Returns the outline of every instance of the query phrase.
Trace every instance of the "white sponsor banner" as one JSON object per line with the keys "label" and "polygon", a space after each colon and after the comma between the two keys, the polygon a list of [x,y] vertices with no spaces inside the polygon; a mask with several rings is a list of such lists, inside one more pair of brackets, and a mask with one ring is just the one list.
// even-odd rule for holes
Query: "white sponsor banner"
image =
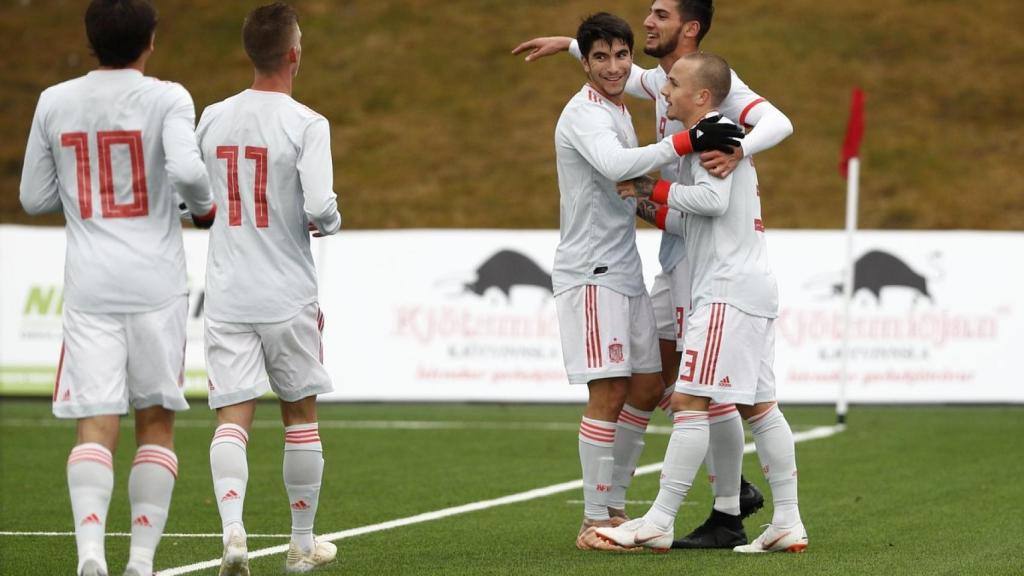
{"label": "white sponsor banner", "polygon": [[[321,306],[325,314],[325,363],[337,387],[330,400],[582,402],[586,397],[585,387],[566,384],[549,277],[558,231],[410,230],[350,232],[314,242],[321,278]],[[851,326],[851,402],[1024,402],[1024,384],[1008,362],[1024,343],[1024,314],[1017,302],[1024,291],[1024,269],[1005,263],[1024,250],[1024,234],[979,232],[863,232],[857,236],[858,274]],[[785,402],[834,402],[838,391],[843,321],[838,285],[842,277],[844,238],[839,231],[769,231],[769,250],[780,285],[781,314],[776,324],[776,369],[779,399]],[[63,229],[0,225],[0,393],[46,393],[51,389],[59,353],[64,244]],[[191,394],[204,396],[206,385],[202,346],[202,293],[207,234],[190,230],[185,233],[190,279],[189,342],[186,361],[186,386]],[[644,229],[637,237],[649,286],[657,269],[658,232]]]}

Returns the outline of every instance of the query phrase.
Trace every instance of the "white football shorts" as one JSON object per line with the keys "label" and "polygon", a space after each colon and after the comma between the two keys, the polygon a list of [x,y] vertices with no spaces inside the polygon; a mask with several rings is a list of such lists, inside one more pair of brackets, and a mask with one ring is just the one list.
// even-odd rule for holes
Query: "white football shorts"
{"label": "white football shorts", "polygon": [[715,402],[721,404],[731,403],[749,405],[775,400],[774,353],[774,319],[749,315],[734,307],[723,303],[713,303],[700,307],[691,314],[687,328],[679,378],[676,384],[676,392],[711,398]]}
{"label": "white football shorts", "polygon": [[281,400],[292,402],[334,390],[330,378],[323,366],[322,332],[324,320],[318,304],[314,302],[306,306],[293,318],[278,323],[238,323],[222,322],[207,318],[205,322],[205,345],[210,407],[214,409],[232,405],[258,398],[272,389]]}
{"label": "white football shorts", "polygon": [[669,272],[662,271],[657,274],[651,291],[651,298],[656,321],[658,338],[662,340],[674,340],[677,344],[677,350],[682,351],[687,315],[690,311],[690,294],[691,288],[689,268],[683,264],[675,267]]}
{"label": "white football shorts", "polygon": [[628,297],[608,288],[594,285],[585,285],[572,288],[556,296],[555,301],[565,366],[570,384],[585,384],[592,380],[661,372],[661,365],[653,312],[649,296],[645,292],[638,296]]}
{"label": "white football shorts", "polygon": [[101,415],[126,415],[130,406],[137,409],[159,406],[176,411],[187,410],[189,406],[183,395],[187,310],[187,297],[182,295],[160,309],[139,313],[89,313],[65,308],[63,315],[63,342],[53,396],[53,414],[59,418],[82,418]]}

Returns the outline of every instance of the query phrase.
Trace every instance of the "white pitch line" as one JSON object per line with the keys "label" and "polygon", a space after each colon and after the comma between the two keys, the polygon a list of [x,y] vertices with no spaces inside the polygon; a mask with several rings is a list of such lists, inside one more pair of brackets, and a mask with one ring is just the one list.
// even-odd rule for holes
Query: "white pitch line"
{"label": "white pitch line", "polygon": [[[322,535],[317,538],[326,541],[335,541],[371,533],[397,528],[505,505],[523,502],[582,488],[582,479],[578,479],[489,500],[480,501],[375,524]],[[843,426],[825,426],[792,434],[796,443],[830,437],[843,430]],[[157,572],[157,576],[177,576],[220,566],[220,559],[218,558]],[[259,549],[249,552],[249,559],[288,552],[288,544]],[[636,468],[635,476],[650,474],[661,470],[663,462],[659,462]],[[751,443],[744,445],[744,453],[754,452],[756,447]]]}
{"label": "white pitch line", "polygon": [[[71,537],[75,536],[75,532],[15,531],[0,531],[0,536],[34,537],[38,536],[49,537]],[[163,538],[222,538],[222,533],[164,533]],[[246,534],[247,538],[290,538],[291,534]],[[118,532],[105,533],[105,536],[114,537],[130,537],[132,533]]]}
{"label": "white pitch line", "polygon": [[[514,421],[507,422],[465,421],[444,421],[336,420],[320,420],[319,429],[405,430],[532,430],[539,431],[576,432],[579,427],[579,423]],[[74,420],[44,419],[0,419],[0,427],[52,427],[71,428],[76,425]],[[207,428],[212,432],[215,427],[213,421],[179,420],[175,423],[175,428]],[[255,421],[252,428],[263,429],[282,429],[282,424],[272,420]],[[655,435],[671,435],[672,426],[649,425],[647,433]],[[124,429],[135,426],[131,419],[123,419],[121,425]]]}

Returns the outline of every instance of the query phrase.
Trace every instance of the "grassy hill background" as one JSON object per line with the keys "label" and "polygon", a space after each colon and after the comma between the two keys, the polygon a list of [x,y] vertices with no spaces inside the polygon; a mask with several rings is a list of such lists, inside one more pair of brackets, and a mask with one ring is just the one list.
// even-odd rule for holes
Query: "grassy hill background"
{"label": "grassy hill background", "polygon": [[[735,0],[718,2],[716,18],[703,48],[724,55],[747,83],[789,115],[797,129],[791,138],[757,158],[766,222],[773,228],[838,228],[843,226],[845,187],[836,170],[852,86],[861,85],[867,94],[867,129],[863,148],[861,226],[867,228],[1024,230],[1024,185],[1021,181],[1024,140],[1024,3],[1013,0],[867,0],[860,2]],[[536,35],[573,34],[582,14],[603,9],[626,17],[637,33],[650,4],[642,0],[569,1],[427,0],[296,0],[304,33],[304,57],[294,96],[326,116],[332,123],[336,184],[348,228],[446,227],[553,228],[558,226],[558,199],[552,141],[554,125],[564,103],[585,80],[578,65],[565,55],[528,64],[508,53],[518,42]],[[60,217],[30,218],[21,212],[17,198],[24,145],[38,94],[45,87],[93,68],[82,25],[84,2],[67,0],[12,0],[0,8],[0,131],[0,222],[61,223]],[[208,0],[157,1],[162,18],[147,74],[183,83],[192,93],[199,113],[207,105],[247,87],[252,78],[240,41],[241,19],[255,3]],[[653,139],[653,105],[634,101],[630,106],[642,144]],[[654,60],[639,54],[638,63],[653,67]]]}

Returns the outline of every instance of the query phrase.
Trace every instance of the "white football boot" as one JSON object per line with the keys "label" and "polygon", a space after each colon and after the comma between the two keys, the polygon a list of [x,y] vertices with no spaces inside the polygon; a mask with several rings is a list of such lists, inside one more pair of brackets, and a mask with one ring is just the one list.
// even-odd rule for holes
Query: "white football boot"
{"label": "white football boot", "polygon": [[88,559],[84,561],[81,568],[78,572],[79,576],[107,576],[108,572],[106,567],[101,560],[93,559]]}
{"label": "white football boot", "polygon": [[303,552],[294,542],[291,542],[287,556],[286,567],[286,572],[291,573],[302,573],[311,571],[334,561],[337,554],[337,548],[333,543],[324,541],[318,541],[314,540],[314,545],[313,550],[308,553]]}
{"label": "white football boot", "polygon": [[246,539],[238,529],[232,528],[224,548],[220,570],[217,576],[250,576],[248,563]]}
{"label": "white football boot", "polygon": [[748,553],[791,552],[795,553],[804,552],[808,545],[808,538],[804,525],[800,523],[790,528],[778,528],[772,525],[768,525],[767,529],[756,539],[749,544],[738,546],[733,549],[735,552]]}
{"label": "white football boot", "polygon": [[645,547],[657,552],[668,552],[671,547],[673,539],[673,530],[664,531],[658,528],[644,518],[640,517],[622,524],[616,527],[608,527],[596,528],[596,535],[625,548]]}

